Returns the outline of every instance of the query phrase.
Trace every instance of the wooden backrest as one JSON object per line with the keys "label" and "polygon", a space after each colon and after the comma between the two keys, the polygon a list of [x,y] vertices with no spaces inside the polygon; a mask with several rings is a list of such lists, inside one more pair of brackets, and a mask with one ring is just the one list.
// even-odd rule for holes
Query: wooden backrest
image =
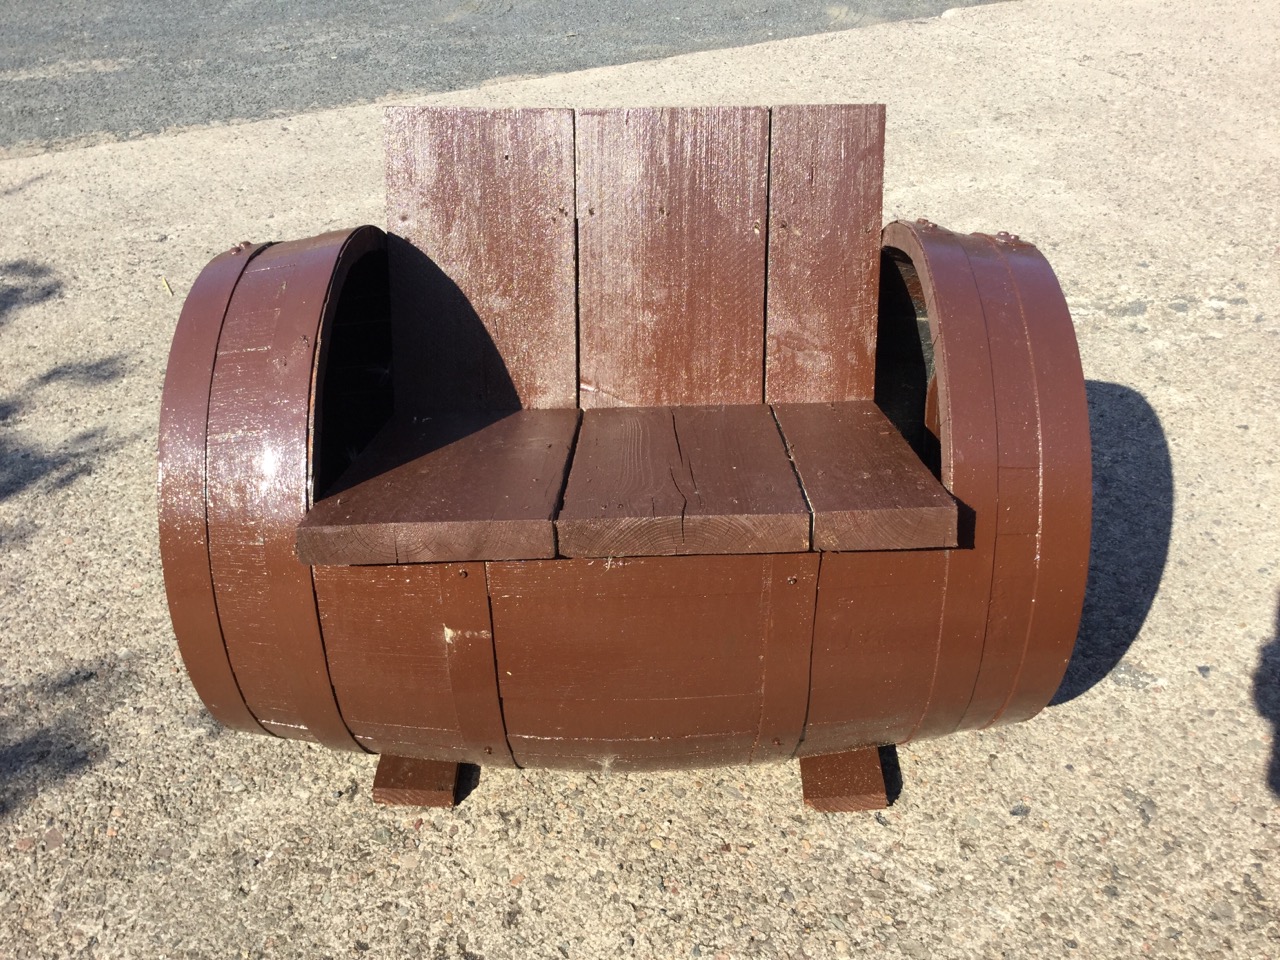
{"label": "wooden backrest", "polygon": [[386,141],[388,248],[395,358],[396,405],[399,412],[575,407],[577,400],[573,115],[571,110],[473,110],[394,107],[387,112]]}
{"label": "wooden backrest", "polygon": [[407,411],[839,401],[873,396],[884,120],[882,105],[586,110],[475,110],[456,108],[392,108],[387,115],[387,201],[398,408]]}

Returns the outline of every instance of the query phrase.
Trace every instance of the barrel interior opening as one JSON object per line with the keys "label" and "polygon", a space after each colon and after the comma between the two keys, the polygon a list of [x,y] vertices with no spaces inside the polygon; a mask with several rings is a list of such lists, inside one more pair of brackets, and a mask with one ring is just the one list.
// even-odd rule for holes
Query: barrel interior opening
{"label": "barrel interior opening", "polygon": [[940,448],[934,416],[930,416],[929,402],[933,381],[933,352],[926,305],[918,272],[906,253],[893,248],[886,248],[881,251],[875,386],[875,401],[936,477],[940,477]]}
{"label": "barrel interior opening", "polygon": [[392,351],[387,255],[383,248],[366,253],[349,268],[330,327],[322,339],[316,383],[315,432],[313,447],[313,500],[321,499],[391,417],[393,408]]}

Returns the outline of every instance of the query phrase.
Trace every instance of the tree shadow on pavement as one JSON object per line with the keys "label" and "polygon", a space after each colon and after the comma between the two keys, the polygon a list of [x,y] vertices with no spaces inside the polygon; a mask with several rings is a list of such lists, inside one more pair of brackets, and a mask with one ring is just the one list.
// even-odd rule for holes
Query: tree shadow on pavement
{"label": "tree shadow on pavement", "polygon": [[64,284],[51,267],[27,258],[0,263],[0,330],[6,325],[12,313],[20,307],[32,305],[60,296],[64,288]]}
{"label": "tree shadow on pavement", "polygon": [[1092,543],[1089,575],[1080,630],[1070,662],[1052,704],[1066,703],[1092,688],[1115,668],[1142,629],[1160,584],[1167,559],[1173,519],[1174,485],[1169,447],[1158,415],[1139,392],[1123,385],[1089,380],[1086,385],[1092,441],[1093,491]]}
{"label": "tree shadow on pavement", "polygon": [[[94,468],[120,441],[109,439],[103,425],[76,431],[50,447],[36,442],[19,425],[24,414],[58,399],[45,393],[50,387],[67,384],[96,387],[118,380],[128,371],[124,358],[118,355],[94,360],[59,364],[0,395],[0,503],[38,485],[45,490],[63,489]],[[61,296],[65,286],[52,268],[28,259],[0,263],[0,332],[25,309]],[[22,528],[0,528],[0,544],[22,538]]]}
{"label": "tree shadow on pavement", "polygon": [[126,369],[123,357],[117,355],[95,361],[59,365],[25,383],[16,391],[0,397],[0,503],[41,482],[49,489],[63,489],[88,471],[119,443],[107,438],[105,428],[98,426],[76,432],[52,449],[43,449],[18,434],[12,426],[23,412],[41,402],[40,394],[44,388],[59,382],[69,382],[89,386],[100,386],[124,377]]}
{"label": "tree shadow on pavement", "polygon": [[121,684],[126,678],[116,666],[95,662],[45,676],[26,684],[0,685],[0,818],[13,813],[47,788],[84,772],[107,755],[103,732],[105,715],[119,702]]}
{"label": "tree shadow on pavement", "polygon": [[1280,798],[1280,606],[1277,607],[1273,636],[1260,652],[1259,662],[1253,678],[1253,698],[1260,715],[1272,725],[1272,750],[1267,772],[1267,784],[1273,794]]}

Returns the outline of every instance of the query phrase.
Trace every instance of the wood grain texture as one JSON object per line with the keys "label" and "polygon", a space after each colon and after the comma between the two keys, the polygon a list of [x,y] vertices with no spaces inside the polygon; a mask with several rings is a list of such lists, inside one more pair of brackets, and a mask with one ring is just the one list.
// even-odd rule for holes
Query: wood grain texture
{"label": "wood grain texture", "polygon": [[1045,706],[1056,692],[1070,659],[1081,617],[1089,564],[1092,504],[1092,471],[1090,429],[1084,378],[1072,322],[1064,296],[1049,264],[1033,245],[1011,239],[998,244],[1015,281],[1029,345],[1041,427],[1040,510],[1037,538],[1037,583],[1035,600],[1022,663],[1006,700],[992,722],[1008,723],[1028,719]]}
{"label": "wood grain texture", "polygon": [[763,400],[763,362],[768,142],[768,111],[762,108],[713,107],[692,109],[583,110],[577,113],[577,213],[579,225],[580,399],[581,407],[688,405],[757,403]]}
{"label": "wood grain texture", "polygon": [[953,546],[958,542],[956,504],[872,400],[817,404],[777,404],[774,409],[813,514],[813,548],[825,551],[914,549]]}
{"label": "wood grain texture", "polygon": [[256,257],[242,275],[228,310],[213,375],[209,402],[207,511],[211,570],[227,651],[248,707],[274,731],[317,741],[337,749],[360,750],[343,722],[334,699],[320,631],[310,570],[294,555],[295,528],[306,512],[309,480],[308,446],[315,344],[350,265],[379,244],[380,230],[360,228],[269,247]]}
{"label": "wood grain texture", "polygon": [[210,566],[206,509],[206,449],[210,388],[224,318],[242,271],[265,246],[244,244],[216,257],[198,276],[184,304],[172,342],[163,389],[158,438],[158,505],[159,541],[166,593],[176,640],[195,689],[215,719],[227,727],[248,732],[265,732],[245,703],[231,666],[219,621]]}
{"label": "wood grain texture", "polygon": [[478,764],[511,766],[512,760],[506,741],[494,662],[492,635],[484,567],[480,563],[315,568],[316,595],[335,694],[349,728],[360,743],[372,752]]}
{"label": "wood grain texture", "polygon": [[982,305],[967,257],[954,234],[926,222],[911,224],[896,222],[886,226],[882,239],[900,269],[907,273],[908,288],[918,285],[932,340],[942,482],[959,504],[965,521],[963,549],[947,551],[942,622],[933,651],[923,657],[932,667],[931,691],[925,711],[908,740],[953,733],[970,702],[982,654],[991,590],[996,528],[997,443],[993,374]]}
{"label": "wood grain texture", "polygon": [[453,414],[418,420],[398,416],[380,433],[346,475],[338,479],[333,493],[313,507],[297,530],[298,557],[311,564],[379,564],[554,557],[556,552],[553,518],[558,507],[577,426],[577,410],[524,410],[508,414]]}
{"label": "wood grain texture", "polygon": [[768,403],[871,400],[874,389],[885,117],[883,105],[840,105],[774,106],[771,117],[765,395]]}
{"label": "wood grain texture", "polygon": [[870,748],[839,754],[803,757],[800,762],[804,801],[812,810],[829,813],[865,811],[882,809],[888,806],[884,774],[878,750]]}
{"label": "wood grain texture", "polygon": [[926,709],[933,684],[933,663],[942,616],[947,558],[946,551],[893,551],[826,554],[822,559],[814,624],[810,699],[804,737],[797,753],[804,757],[899,743],[911,734]]}
{"label": "wood grain texture", "polygon": [[386,112],[387,219],[390,233],[391,303],[396,362],[396,408],[399,415],[437,411],[574,407],[577,403],[573,114],[565,109],[476,110],[450,107],[395,107]]}
{"label": "wood grain texture", "polygon": [[580,768],[660,768],[743,762],[792,754],[800,737],[807,697],[814,594],[819,558],[815,553],[794,555],[538,561],[488,564],[499,680],[509,738],[517,763]]}
{"label": "wood grain texture", "polygon": [[457,763],[384,755],[379,758],[372,790],[372,799],[377,805],[418,806],[448,808],[454,806],[459,770]]}
{"label": "wood grain texture", "polygon": [[800,552],[809,549],[809,513],[772,415],[765,405],[744,406],[615,408],[586,411],[562,507],[556,521],[560,554],[568,557],[647,556]]}

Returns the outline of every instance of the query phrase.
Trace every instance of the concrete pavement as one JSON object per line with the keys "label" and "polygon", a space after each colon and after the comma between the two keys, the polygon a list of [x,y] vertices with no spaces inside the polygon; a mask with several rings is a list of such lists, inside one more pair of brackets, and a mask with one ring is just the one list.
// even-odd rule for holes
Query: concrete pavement
{"label": "concrete pavement", "polygon": [[17,957],[835,957],[1272,957],[1280,955],[1280,765],[1274,752],[1280,715],[1278,390],[1280,133],[1273,118],[1280,12],[1269,2],[1021,0],[940,17],[460,91],[431,102],[507,104],[884,101],[888,106],[885,218],[925,216],[952,229],[1008,229],[1041,244],[1061,278],[1075,317],[1089,388],[1098,504],[1093,573],[1081,639],[1058,703],[1029,723],[901,749],[904,792],[882,816],[818,816],[803,809],[794,765],[640,776],[488,771],[455,812],[381,810],[369,801],[374,760],[218,731],[188,685],[169,628],[157,555],[153,474],[157,409],[169,337],[191,280],[212,254],[236,240],[301,237],[340,225],[383,221],[378,107],[347,108],[0,161],[0,705],[0,953]]}
{"label": "concrete pavement", "polygon": [[532,76],[853,28],[887,21],[936,16],[947,8],[996,0],[859,0],[849,3],[817,3],[807,0],[545,0],[399,0],[393,3],[351,3],[341,0],[265,3],[147,0],[108,5],[93,0],[61,0],[55,4],[8,3],[0,14],[0,150],[28,153],[148,135],[198,123],[238,121],[367,102],[397,91],[432,92],[464,89],[505,76]]}

